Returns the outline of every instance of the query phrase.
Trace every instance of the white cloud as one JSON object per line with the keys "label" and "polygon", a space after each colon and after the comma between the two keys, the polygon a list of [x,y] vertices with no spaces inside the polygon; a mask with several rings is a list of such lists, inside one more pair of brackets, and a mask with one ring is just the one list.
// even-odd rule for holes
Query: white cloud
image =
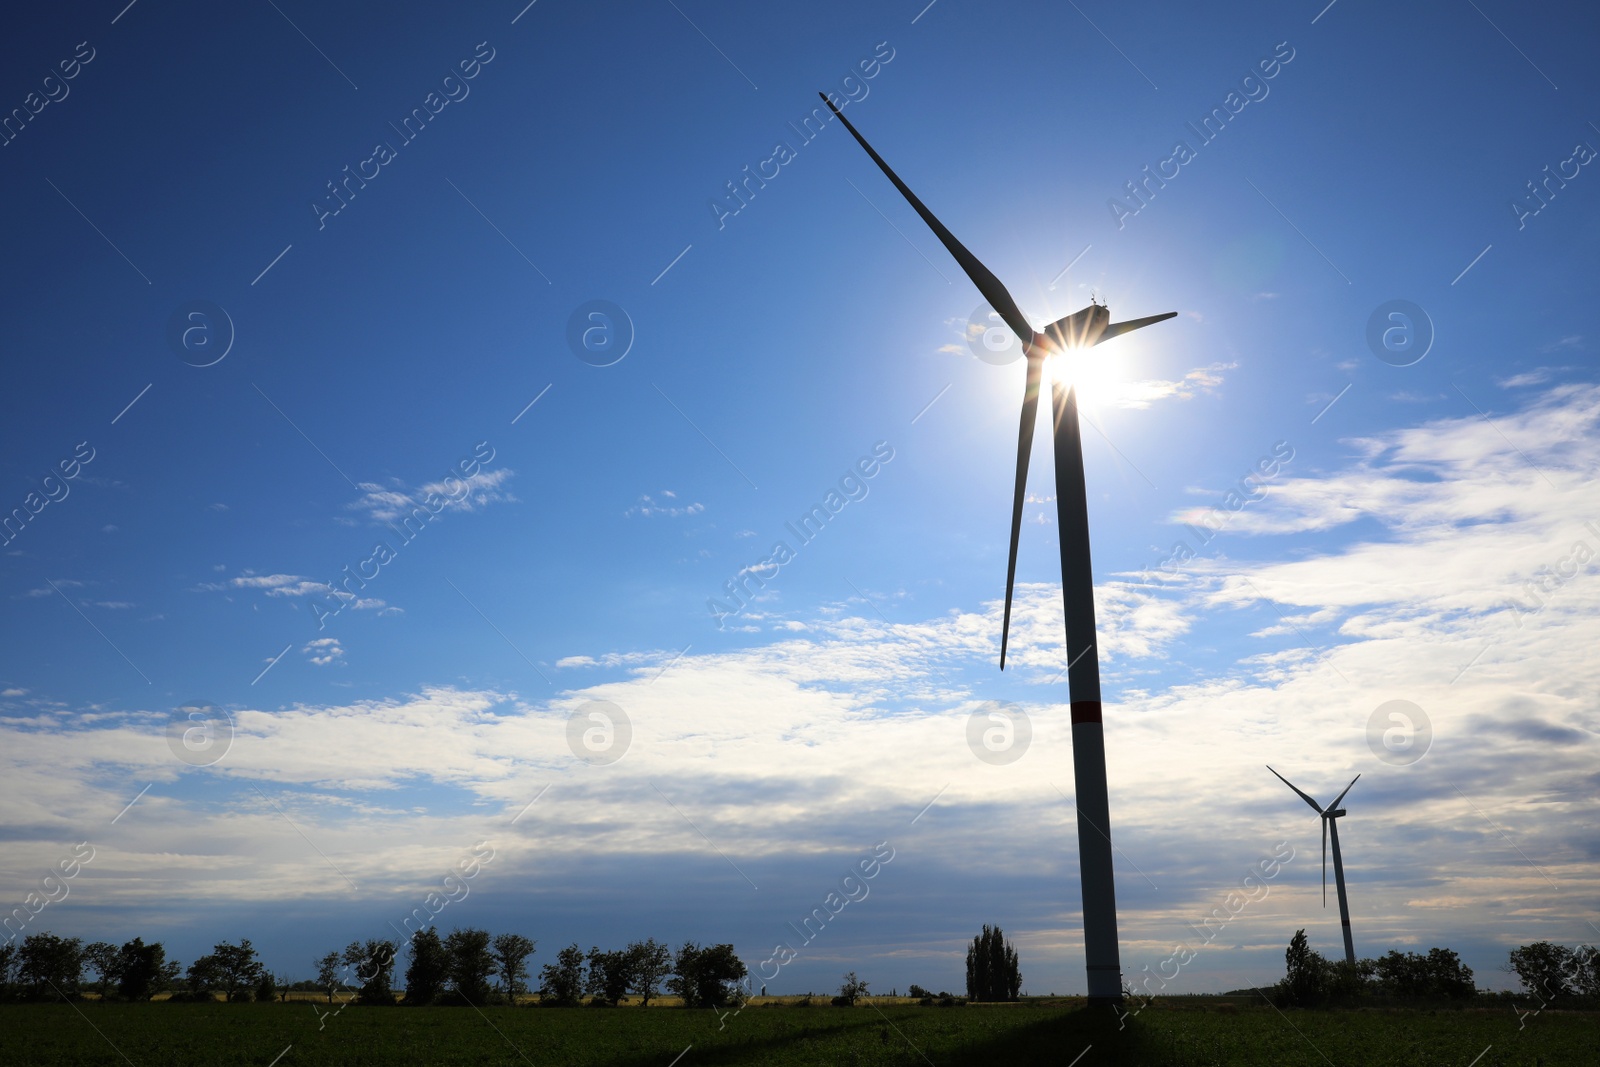
{"label": "white cloud", "polygon": [[341,661],[345,653],[338,638],[328,637],[313,640],[301,649],[306,654],[312,663],[318,665],[326,665]]}
{"label": "white cloud", "polygon": [[1123,383],[1109,387],[1106,402],[1125,408],[1138,409],[1148,408],[1153,402],[1171,398],[1188,400],[1202,393],[1212,393],[1225,380],[1220,372],[1237,368],[1237,362],[1214,362],[1204,367],[1194,368],[1177,380],[1153,379]]}
{"label": "white cloud", "polygon": [[269,597],[294,597],[331,594],[333,590],[328,584],[299,576],[282,574],[258,575],[247,572],[229,580],[228,585],[237,588],[262,589]]}
{"label": "white cloud", "polygon": [[[638,503],[624,512],[625,517],[639,516],[644,517],[662,516],[671,517],[679,517],[698,514],[704,512],[705,508],[702,503],[695,502],[682,507],[657,503],[650,495],[641,495]],[[662,491],[662,495],[668,498],[676,498],[676,494],[670,491]]]}
{"label": "white cloud", "polygon": [[[388,487],[368,481],[358,484],[364,495],[346,506],[349,510],[365,512],[371,521],[381,523],[403,522],[415,514],[420,519],[449,511],[471,512],[494,503],[515,502],[516,498],[502,488],[515,474],[509,467],[493,470],[482,470],[469,477],[445,480],[409,487],[399,479],[392,479]],[[432,510],[423,503],[431,498],[439,505]]]}
{"label": "white cloud", "polygon": [[1521,373],[1496,381],[1501,388],[1516,388],[1540,385],[1549,381],[1553,375],[1553,371],[1549,368],[1541,367],[1527,372]]}
{"label": "white cloud", "polygon": [[556,668],[584,668],[603,667],[610,668],[630,666],[655,662],[660,654],[652,652],[632,652],[628,653],[610,652],[597,657],[586,655],[577,655],[560,658],[555,663]]}
{"label": "white cloud", "polygon": [[[729,648],[589,650],[557,664],[613,672],[537,700],[485,687],[430,687],[380,700],[231,709],[237,735],[225,759],[205,770],[177,766],[166,743],[167,707],[111,713],[84,725],[61,709],[0,718],[0,803],[29,835],[14,842],[5,862],[23,871],[50,867],[56,842],[114,814],[148,781],[160,782],[120,824],[94,888],[100,908],[181,898],[189,905],[326,899],[331,873],[256,790],[261,787],[377,903],[400,899],[464,843],[493,832],[506,883],[566,907],[600,878],[690,862],[750,895],[763,920],[780,930],[765,878],[795,857],[834,857],[888,835],[905,858],[873,892],[886,923],[903,909],[951,910],[983,888],[1004,894],[1037,968],[1056,968],[1082,941],[1058,894],[1075,879],[1072,750],[1058,585],[1022,583],[1018,588],[1009,669],[996,672],[1000,603],[892,624],[856,602],[762,624],[782,631]],[[1116,837],[1125,972],[1155,965],[1254,860],[1284,840],[1297,851],[1268,900],[1251,906],[1184,976],[1204,990],[1278,973],[1287,932],[1306,925],[1324,952],[1338,944],[1337,917],[1320,909],[1317,820],[1261,766],[1269,762],[1319,799],[1361,772],[1341,826],[1361,953],[1472,938],[1483,981],[1516,943],[1582,939],[1600,869],[1600,798],[1593,787],[1599,749],[1600,555],[1575,563],[1575,543],[1600,544],[1593,484],[1600,471],[1600,388],[1560,387],[1488,425],[1476,413],[1362,439],[1345,467],[1319,477],[1301,467],[1236,518],[1253,533],[1300,538],[1266,562],[1202,559],[1152,585],[1115,578],[1096,587],[1108,768]],[[1433,721],[1433,748],[1411,768],[1382,763],[1368,745],[1368,718],[1390,698],[1414,700]],[[978,762],[966,746],[968,718],[992,699],[1016,700],[1034,726],[1028,754],[1003,769]],[[608,768],[581,763],[568,746],[568,718],[587,700],[613,700],[632,720],[631,749]],[[919,912],[937,959],[959,960],[959,939]],[[763,895],[750,894],[717,850],[754,874]],[[252,575],[258,589],[291,588],[296,575]],[[646,914],[665,890],[653,883],[629,901]],[[509,820],[547,785],[550,792],[513,828]],[[1142,671],[1172,674],[1145,692]],[[1523,582],[1542,581],[1537,605]],[[340,646],[308,643],[307,656]]]}
{"label": "white cloud", "polygon": [[380,598],[359,597],[343,589],[299,575],[283,574],[258,574],[248,570],[226,581],[201,583],[197,588],[202,591],[217,591],[233,588],[262,590],[268,597],[329,597],[343,602],[344,606],[359,610],[378,610],[381,615],[401,612]]}
{"label": "white cloud", "polygon": [[1421,544],[1432,535],[1470,543],[1475,528],[1489,522],[1497,535],[1522,527],[1538,532],[1550,532],[1558,512],[1566,520],[1591,514],[1580,496],[1600,462],[1600,386],[1576,385],[1557,387],[1515,413],[1485,417],[1476,413],[1368,438],[1345,440],[1362,458],[1343,471],[1324,476],[1281,476],[1265,485],[1267,498],[1236,513],[1232,528],[1240,533],[1277,534],[1330,529],[1363,518],[1373,519]]}
{"label": "white cloud", "polygon": [[[49,583],[44,586],[29,589],[20,594],[24,597],[31,598],[49,597],[56,594],[56,589],[52,588]],[[60,589],[81,588],[85,586],[85,582],[69,579],[56,579],[52,581],[54,586]]]}

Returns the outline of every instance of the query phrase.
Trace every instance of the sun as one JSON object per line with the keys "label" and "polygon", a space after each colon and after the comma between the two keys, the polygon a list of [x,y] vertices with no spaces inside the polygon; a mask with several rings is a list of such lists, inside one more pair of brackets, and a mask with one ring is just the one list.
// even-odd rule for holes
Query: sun
{"label": "sun", "polygon": [[1113,355],[1090,347],[1065,349],[1048,356],[1044,362],[1045,379],[1041,386],[1042,391],[1051,382],[1058,382],[1076,389],[1079,408],[1097,409],[1102,406],[1115,403],[1128,384],[1119,359]]}

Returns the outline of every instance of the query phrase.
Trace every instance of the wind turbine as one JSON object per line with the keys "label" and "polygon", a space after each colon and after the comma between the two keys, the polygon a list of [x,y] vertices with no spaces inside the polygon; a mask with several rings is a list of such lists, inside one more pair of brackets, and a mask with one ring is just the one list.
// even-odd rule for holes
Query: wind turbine
{"label": "wind turbine", "polygon": [[1319,813],[1323,827],[1322,850],[1322,879],[1324,902],[1326,908],[1327,857],[1329,838],[1331,834],[1336,887],[1346,958],[1351,967],[1355,967],[1355,960],[1340,847],[1335,819],[1348,814],[1338,806],[1360,775],[1353,779],[1330,805],[1326,810],[1307,794],[1296,787],[1268,765],[1269,770]]}
{"label": "wind turbine", "polygon": [[[1108,796],[1097,655],[1091,655],[1095,644],[1095,618],[1085,482],[1075,388],[1053,377],[1055,471],[1073,745],[1078,834],[1089,1000],[1091,1004],[1121,1004],[1123,991],[1118,942]],[[1035,332],[1000,281],[927,209],[825,94],[818,94],[947,249],[987,301],[1022,342],[1026,360],[1026,378],[1020,425],[1002,635],[1000,667],[1004,669],[1022,512],[1040,386],[1046,357],[1086,347],[1177,315],[1173,312],[1112,324],[1107,306],[1096,303]]]}

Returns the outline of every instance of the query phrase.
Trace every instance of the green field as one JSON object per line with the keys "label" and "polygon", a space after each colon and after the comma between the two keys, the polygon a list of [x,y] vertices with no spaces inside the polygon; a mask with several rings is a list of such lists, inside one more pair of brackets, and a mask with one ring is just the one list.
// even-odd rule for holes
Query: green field
{"label": "green field", "polygon": [[847,1007],[750,1006],[720,1028],[715,1012],[678,1009],[350,1008],[320,1020],[309,1002],[262,1004],[0,1004],[0,1064],[10,1065],[271,1065],[579,1065],[618,1064],[628,1067],[660,1067],[708,1065],[946,1065],[1109,1064],[1167,1067],[1227,1064],[1324,1067],[1368,1064],[1467,1067],[1592,1067],[1600,1063],[1600,1016],[1546,1011],[1520,1025],[1510,1009],[1279,1012],[1268,1006],[1241,1006],[1209,998],[1204,1002],[1155,1002],[1119,1031],[1115,1016],[1067,1000],[939,1008],[886,1002]]}

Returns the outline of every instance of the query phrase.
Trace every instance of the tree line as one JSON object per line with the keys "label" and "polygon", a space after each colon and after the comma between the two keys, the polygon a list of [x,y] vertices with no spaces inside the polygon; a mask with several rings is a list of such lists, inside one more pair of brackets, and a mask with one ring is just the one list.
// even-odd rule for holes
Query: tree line
{"label": "tree line", "polygon": [[[1468,1000],[1477,995],[1473,972],[1453,950],[1433,946],[1426,953],[1390,951],[1382,957],[1359,959],[1353,968],[1344,960],[1332,961],[1310,948],[1303,928],[1295,933],[1286,951],[1286,975],[1275,987],[1283,1003],[1303,1007],[1352,1002],[1379,997],[1419,1000]],[[1503,970],[1515,974],[1526,991],[1539,997],[1542,1003],[1581,997],[1600,998],[1600,950],[1584,944],[1572,949],[1545,941],[1512,949]]]}
{"label": "tree line", "polygon": [[316,980],[291,983],[267,971],[251,941],[221,942],[185,970],[178,960],[168,960],[164,945],[136,938],[119,946],[42,932],[0,943],[0,999],[74,999],[92,991],[103,998],[146,1002],[165,992],[177,1001],[267,1001],[281,998],[290,990],[323,992],[331,1003],[338,993],[353,993],[354,1002],[367,1005],[428,1005],[514,1003],[528,993],[537,993],[541,1006],[573,1006],[584,1003],[613,1006],[634,995],[645,1005],[664,992],[679,997],[690,1007],[720,1007],[741,1000],[748,971],[730,944],[701,945],[688,940],[675,950],[651,937],[608,952],[593,946],[586,954],[576,942],[558,951],[554,962],[540,968],[537,987],[529,986],[528,959],[536,953],[536,941],[516,933],[494,935],[477,928],[456,929],[443,936],[431,926],[410,937],[402,988],[394,986],[401,946],[386,938],[357,941],[315,959]]}
{"label": "tree line", "polygon": [[[515,1004],[531,993],[547,1006],[616,1005],[634,996],[645,1006],[665,992],[693,1007],[723,1007],[747,1000],[749,972],[730,944],[701,945],[688,940],[676,949],[651,937],[611,951],[570,944],[539,970],[537,985],[530,985],[529,962],[538,944],[524,935],[464,927],[443,935],[433,926],[413,934],[406,944],[406,968],[397,986],[401,945],[390,939],[357,940],[314,959],[315,979],[291,982],[268,971],[251,941],[221,942],[186,968],[167,956],[165,945],[136,938],[119,946],[42,932],[0,943],[0,999],[31,1000],[80,997],[91,992],[106,1000],[149,1001],[164,993],[172,1001],[268,1001],[285,998],[288,992],[311,992],[364,1005],[458,1005]],[[975,1001],[1018,999],[1021,981],[1016,950],[998,927],[984,926],[967,951],[967,997]],[[849,971],[833,1003],[850,1007],[868,993],[868,983]],[[951,1003],[953,998],[912,985],[911,996]]]}

